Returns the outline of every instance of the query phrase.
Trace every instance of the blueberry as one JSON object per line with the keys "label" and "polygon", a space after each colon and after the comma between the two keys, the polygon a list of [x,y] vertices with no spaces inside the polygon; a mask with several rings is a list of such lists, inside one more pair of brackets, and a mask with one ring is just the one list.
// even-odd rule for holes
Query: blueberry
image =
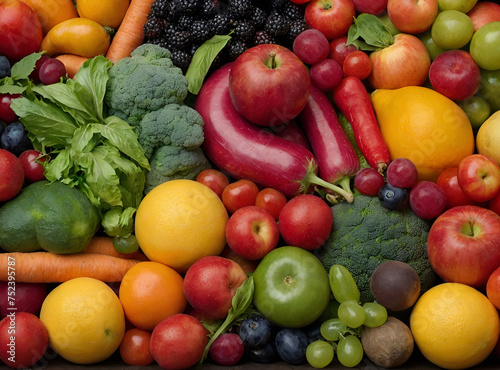
{"label": "blueberry", "polygon": [[275,344],[272,339],[265,344],[261,347],[257,348],[246,348],[245,351],[246,357],[251,361],[258,363],[267,364],[275,362],[279,360],[280,358],[277,352]]}
{"label": "blueberry", "polygon": [[273,329],[274,325],[267,319],[260,315],[251,315],[240,324],[238,333],[243,341],[245,347],[253,349],[261,347],[266,343],[269,342],[273,334]]}
{"label": "blueberry", "polygon": [[0,137],[0,147],[11,152],[15,155],[18,156],[24,151],[32,148],[31,142],[29,139],[28,134],[23,124],[19,122],[15,122],[6,126],[3,132]]}
{"label": "blueberry", "polygon": [[294,365],[298,365],[306,363],[306,349],[309,343],[309,339],[303,330],[296,328],[283,328],[276,334],[275,341],[277,351],[280,358],[287,363]]}
{"label": "blueberry", "polygon": [[0,55],[0,79],[11,75],[11,68],[9,60],[4,56]]}
{"label": "blueberry", "polygon": [[378,197],[383,207],[393,210],[401,210],[405,208],[408,204],[408,193],[406,189],[395,187],[389,184],[384,184],[378,193]]}

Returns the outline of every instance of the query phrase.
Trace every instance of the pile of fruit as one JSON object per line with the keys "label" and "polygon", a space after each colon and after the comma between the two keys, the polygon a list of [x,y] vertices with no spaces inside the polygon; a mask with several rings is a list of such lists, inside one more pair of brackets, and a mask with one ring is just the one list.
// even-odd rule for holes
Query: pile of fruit
{"label": "pile of fruit", "polygon": [[370,366],[394,368],[425,360],[444,369],[479,367],[499,361],[500,349],[500,5],[489,1],[467,0],[121,0],[59,0],[48,6],[44,0],[0,0],[0,301],[0,360],[13,369],[51,364],[52,360],[80,365],[119,364],[185,369],[204,364],[227,366],[253,364],[348,368]]}

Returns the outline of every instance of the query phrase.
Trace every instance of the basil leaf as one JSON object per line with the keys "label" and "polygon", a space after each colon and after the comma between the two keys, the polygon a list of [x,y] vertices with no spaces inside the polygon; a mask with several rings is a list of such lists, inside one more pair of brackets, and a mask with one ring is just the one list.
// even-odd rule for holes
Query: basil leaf
{"label": "basil leaf", "polygon": [[26,87],[24,86],[13,85],[7,84],[5,84],[0,86],[0,94],[22,94],[26,89]]}
{"label": "basil leaf", "polygon": [[123,236],[132,232],[133,220],[133,216],[136,211],[136,209],[132,207],[128,207],[124,209],[123,207],[117,207],[113,208],[106,212],[102,218],[101,224],[106,231],[109,236]]}
{"label": "basil leaf", "polygon": [[73,162],[70,156],[70,149],[68,148],[62,150],[58,152],[57,157],[56,157],[48,162],[44,162],[45,177],[51,182],[59,180],[63,175],[68,173],[69,169],[73,166]]}
{"label": "basil leaf", "polygon": [[26,56],[14,64],[11,69],[11,77],[18,79],[28,79],[30,75],[33,71],[35,67],[36,63],[45,52],[38,52],[36,53],[32,53]]}
{"label": "basil leaf", "polygon": [[78,127],[75,131],[71,141],[70,152],[71,156],[76,156],[80,153],[87,153],[93,150],[96,146],[96,142],[93,138],[95,133],[97,132],[92,126],[88,125],[89,126]]}
{"label": "basil leaf", "polygon": [[36,136],[37,141],[47,147],[66,147],[70,142],[77,125],[70,115],[62,111],[56,106],[40,100],[31,101],[23,97],[11,100],[11,107],[25,127],[31,134]]}
{"label": "basil leaf", "polygon": [[124,207],[131,207],[138,208],[143,196],[146,180],[146,171],[140,169],[132,174],[127,174],[122,172],[118,172],[120,180],[120,185],[122,196],[122,202]]}
{"label": "basil leaf", "polygon": [[359,43],[355,45],[363,50],[372,51],[388,47],[394,43],[394,37],[377,16],[366,13],[362,13],[355,19],[348,31],[348,37],[346,45],[354,44],[355,40],[363,39],[364,43]]}
{"label": "basil leaf", "polygon": [[197,49],[185,74],[188,81],[188,91],[195,95],[199,92],[203,83],[204,79],[217,55],[226,45],[231,39],[231,35],[216,35],[205,42]]}

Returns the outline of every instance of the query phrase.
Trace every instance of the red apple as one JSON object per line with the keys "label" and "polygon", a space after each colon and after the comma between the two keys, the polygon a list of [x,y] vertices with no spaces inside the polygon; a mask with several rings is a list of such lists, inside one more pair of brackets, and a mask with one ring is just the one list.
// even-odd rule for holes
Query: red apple
{"label": "red apple", "polygon": [[328,238],[333,228],[333,215],[330,206],[321,198],[315,195],[309,194],[302,194],[289,200],[280,213],[278,222],[280,233],[286,244],[304,249],[311,250],[315,249],[324,244]]}
{"label": "red apple", "polygon": [[151,334],[150,343],[151,354],[160,367],[164,369],[187,369],[197,364],[202,358],[207,342],[207,330],[199,320],[192,316],[186,314],[180,313],[168,317],[156,325]]}
{"label": "red apple", "polygon": [[24,172],[22,164],[18,157],[17,157],[12,153],[4,149],[0,149],[0,202],[4,202],[13,198],[21,191],[24,183]]}
{"label": "red apple", "polygon": [[487,281],[486,288],[486,294],[489,300],[494,304],[496,308],[500,310],[500,266],[492,272]]}
{"label": "red apple", "polygon": [[187,271],[184,278],[184,293],[189,304],[200,313],[212,319],[224,319],[232,305],[232,299],[240,285],[247,279],[247,275],[245,271],[239,264],[232,260],[219,256],[206,256],[196,261]]}
{"label": "red apple", "polygon": [[291,50],[276,44],[261,44],[248,49],[237,58],[231,68],[229,76],[229,90],[232,101],[237,111],[251,122],[257,125],[271,127],[278,126],[296,117],[304,107],[310,94],[310,79],[308,70],[304,64]]}
{"label": "red apple", "polygon": [[486,1],[478,1],[474,6],[467,14],[472,21],[475,32],[480,28],[486,24],[491,22],[500,21],[500,5],[494,2]]}
{"label": "red apple", "polygon": [[376,15],[378,15],[385,11],[387,7],[388,0],[352,0],[355,8],[358,13],[366,13]]}
{"label": "red apple", "polygon": [[471,205],[455,206],[446,211],[436,218],[432,225],[428,235],[427,245],[428,259],[433,269],[444,281],[461,283],[476,287],[484,287],[490,275],[500,264],[500,216],[488,209]]}
{"label": "red apple", "polygon": [[478,203],[473,201],[459,186],[457,177],[458,169],[457,167],[451,167],[442,171],[438,178],[436,182],[444,191],[446,195],[446,209],[461,205],[479,205]]}
{"label": "red apple", "polygon": [[27,312],[38,315],[42,304],[47,294],[46,284],[42,283],[32,283],[7,281],[9,282],[0,282],[0,317],[5,317],[14,309],[18,312]]}
{"label": "red apple", "polygon": [[332,40],[341,36],[346,35],[350,27],[353,23],[356,11],[352,0],[312,0],[306,5],[304,17],[307,23],[311,28],[317,29],[323,33],[327,39]]}
{"label": "red apple", "polygon": [[387,11],[389,18],[395,27],[402,32],[412,34],[416,34],[424,32],[432,26],[432,24],[438,13],[438,0],[421,0],[417,1],[413,0],[388,0]]}
{"label": "red apple", "polygon": [[464,100],[475,95],[481,84],[481,75],[479,67],[469,53],[463,50],[447,50],[436,57],[431,63],[429,70],[429,80],[434,90],[453,100],[458,101]]}
{"label": "red apple", "polygon": [[427,79],[429,69],[431,62],[429,54],[423,42],[417,37],[412,34],[401,33],[394,36],[394,43],[386,48],[372,52],[369,57],[372,63],[372,72],[368,78],[368,83],[375,89],[394,89],[409,86],[422,86]]}
{"label": "red apple", "polygon": [[278,243],[280,235],[276,221],[269,211],[256,206],[247,206],[238,209],[230,217],[226,225],[226,239],[228,244],[234,251],[245,259],[254,260],[260,259],[276,247]]}
{"label": "red apple", "polygon": [[496,213],[500,215],[500,192],[498,192],[496,196],[491,199],[488,203],[488,208]]}
{"label": "red apple", "polygon": [[43,356],[47,349],[49,340],[47,331],[44,325],[37,316],[31,313],[12,311],[0,321],[0,359],[8,366],[14,368],[28,368],[37,363]]}
{"label": "red apple", "polygon": [[477,202],[487,202],[497,195],[500,190],[500,167],[494,160],[487,156],[482,154],[472,154],[462,159],[459,163],[457,176],[458,182],[463,191],[473,200]]}

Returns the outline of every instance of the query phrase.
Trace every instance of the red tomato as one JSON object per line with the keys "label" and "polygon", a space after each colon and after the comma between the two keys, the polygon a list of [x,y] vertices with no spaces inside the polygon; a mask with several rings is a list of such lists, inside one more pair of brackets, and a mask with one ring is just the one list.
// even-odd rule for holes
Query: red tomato
{"label": "red tomato", "polygon": [[477,205],[468,195],[463,192],[458,183],[457,177],[458,169],[459,168],[454,167],[448,168],[442,171],[438,178],[436,182],[445,192],[446,196],[446,209],[448,209],[460,205]]}
{"label": "red tomato", "polygon": [[21,153],[19,157],[22,165],[26,180],[31,183],[43,180],[45,179],[44,170],[44,166],[39,162],[45,162],[46,158],[41,157],[42,153],[38,151],[33,149],[29,149]]}
{"label": "red tomato", "polygon": [[119,348],[120,354],[122,359],[127,365],[136,366],[146,366],[150,364],[154,361],[150,348],[150,344],[151,332],[137,328],[133,328],[126,331]]}
{"label": "red tomato", "polygon": [[251,205],[255,205],[255,203],[259,189],[257,185],[253,182],[249,180],[245,179],[241,179],[227,185],[224,190],[222,194],[222,201],[226,209],[230,213],[234,213],[238,209],[245,206]]}
{"label": "red tomato", "polygon": [[39,51],[43,36],[43,32],[40,20],[35,11],[27,4],[21,1],[15,0],[5,0],[0,2],[0,41],[0,55],[6,56],[12,64],[26,56],[34,52]]}
{"label": "red tomato", "polygon": [[221,198],[225,187],[229,184],[229,178],[222,172],[215,169],[205,169],[197,176],[196,181],[202,183],[210,188]]}
{"label": "red tomato", "polygon": [[344,76],[353,76],[358,78],[362,80],[366,79],[370,74],[372,69],[372,65],[369,56],[364,52],[360,50],[357,50],[350,53],[345,57],[344,62],[342,67],[343,69]]}
{"label": "red tomato", "polygon": [[12,153],[4,149],[0,149],[0,203],[14,198],[21,190],[24,183],[24,171],[19,158]]}
{"label": "red tomato", "polygon": [[260,190],[256,198],[255,205],[260,208],[267,210],[277,220],[282,209],[287,202],[287,198],[284,194],[277,190],[272,188],[265,188]]}

